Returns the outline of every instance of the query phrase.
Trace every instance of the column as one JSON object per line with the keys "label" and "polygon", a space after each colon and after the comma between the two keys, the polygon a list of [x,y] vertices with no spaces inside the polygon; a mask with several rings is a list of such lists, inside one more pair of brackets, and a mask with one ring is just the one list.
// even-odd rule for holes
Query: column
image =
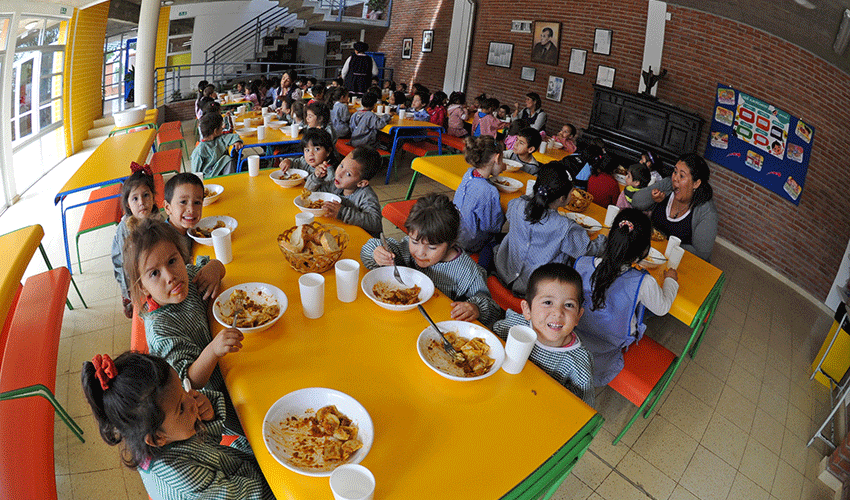
{"label": "column", "polygon": [[135,97],[134,106],[147,105],[149,109],[154,107],[154,75],[157,33],[160,10],[160,0],[142,0],[139,17],[136,60],[135,69],[135,82],[134,87]]}

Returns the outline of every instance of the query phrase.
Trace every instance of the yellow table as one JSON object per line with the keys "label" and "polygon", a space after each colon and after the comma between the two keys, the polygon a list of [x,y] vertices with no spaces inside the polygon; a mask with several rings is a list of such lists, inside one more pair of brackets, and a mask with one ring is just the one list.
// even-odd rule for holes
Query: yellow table
{"label": "yellow table", "polygon": [[[238,152],[237,159],[236,172],[241,172],[241,166],[244,161],[243,153],[243,149],[247,147],[269,147],[285,145],[299,145],[304,132],[299,129],[299,134],[294,137],[289,134],[289,126],[284,126],[279,129],[266,127],[265,136],[263,141],[259,141],[257,131],[238,133],[244,145]],[[278,155],[263,155],[262,158],[273,158],[293,155],[293,153],[287,153]]]}
{"label": "yellow table", "polygon": [[145,116],[143,121],[133,125],[122,127],[114,127],[109,134],[110,137],[120,132],[125,132],[140,128],[150,129],[148,128],[155,128],[158,120],[158,108],[146,110]]}
{"label": "yellow table", "polygon": [[[537,477],[550,471],[548,478],[559,483],[589,443],[603,419],[593,410],[531,363],[516,377],[501,371],[484,380],[467,383],[453,382],[434,373],[418,357],[415,340],[427,324],[417,311],[391,312],[378,307],[361,293],[354,303],[341,303],[336,299],[334,271],[325,272],[325,314],[317,320],[307,320],[302,313],[297,281],[301,275],[291,268],[277,247],[276,236],[293,225],[297,210],[292,201],[302,188],[280,188],[270,180],[266,170],[254,179],[243,173],[213,179],[225,189],[219,200],[204,209],[206,215],[230,215],[240,223],[232,238],[233,261],[227,265],[222,287],[259,280],[277,286],[287,294],[289,305],[282,319],[269,330],[247,336],[240,352],[222,357],[220,364],[233,402],[265,476],[278,499],[331,499],[327,478],[302,477],[278,464],[267,451],[262,436],[262,422],[268,408],[283,395],[305,387],[329,387],[352,396],[367,408],[375,425],[375,441],[362,463],[374,473],[377,483],[376,498],[529,498],[547,480]],[[343,257],[356,259],[368,236],[362,229],[334,222],[345,228],[351,238]],[[425,305],[436,322],[449,319],[449,299],[439,292]],[[214,254],[211,247],[196,247],[196,254]]]}
{"label": "yellow table", "polygon": [[[407,119],[400,120],[398,114],[393,114],[389,123],[383,127],[380,131],[388,135],[392,138],[392,145],[386,177],[385,184],[389,183],[390,177],[398,147],[399,140],[420,140],[428,138],[437,140],[439,154],[442,154],[442,138],[443,130],[441,126],[427,121],[423,121]],[[407,130],[414,131],[418,129],[426,129],[423,133],[407,135],[400,135],[400,131]]]}
{"label": "yellow table", "polygon": [[569,156],[564,149],[552,148],[547,148],[546,153],[535,152],[533,155],[540,163],[546,163],[554,161],[559,161],[568,156]]}
{"label": "yellow table", "polygon": [[0,262],[0,329],[5,324],[11,305],[26,269],[39,246],[44,234],[43,228],[39,225],[32,225],[0,236],[0,255],[4,255]]}

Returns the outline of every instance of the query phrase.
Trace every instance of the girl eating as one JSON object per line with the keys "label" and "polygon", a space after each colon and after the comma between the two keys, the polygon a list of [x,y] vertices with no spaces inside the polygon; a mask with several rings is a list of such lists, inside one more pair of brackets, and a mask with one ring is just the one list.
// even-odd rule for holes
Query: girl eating
{"label": "girl eating", "polygon": [[312,174],[317,166],[327,163],[331,166],[335,165],[336,152],[331,137],[325,130],[316,128],[310,128],[305,131],[302,137],[301,146],[303,150],[303,155],[295,158],[285,158],[281,160],[280,168],[284,173],[290,168],[294,168],[304,170]]}

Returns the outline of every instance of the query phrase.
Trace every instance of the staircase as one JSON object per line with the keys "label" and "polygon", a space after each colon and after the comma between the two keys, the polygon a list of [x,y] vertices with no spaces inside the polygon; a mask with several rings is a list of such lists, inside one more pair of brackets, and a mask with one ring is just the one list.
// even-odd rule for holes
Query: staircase
{"label": "staircase", "polygon": [[108,135],[115,126],[114,120],[111,115],[96,119],[93,123],[92,127],[87,134],[87,138],[83,140],[83,149],[95,148],[103,142],[104,142]]}

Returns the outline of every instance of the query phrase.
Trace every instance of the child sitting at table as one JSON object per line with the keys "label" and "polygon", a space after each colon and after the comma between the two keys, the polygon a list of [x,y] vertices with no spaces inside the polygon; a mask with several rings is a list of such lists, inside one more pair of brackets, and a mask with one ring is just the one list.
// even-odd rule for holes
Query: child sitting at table
{"label": "child sitting at table", "polygon": [[469,253],[480,253],[478,263],[487,270],[492,262],[493,247],[505,221],[504,215],[501,207],[499,190],[489,180],[491,176],[496,176],[504,170],[501,145],[487,137],[472,138],[468,136],[465,140],[464,158],[470,167],[464,175],[455,193],[453,201],[461,215],[461,224],[458,240],[458,246]]}
{"label": "child sitting at table", "polygon": [[305,123],[307,128],[318,128],[327,132],[331,137],[332,142],[336,143],[336,135],[333,127],[331,124],[331,111],[327,104],[322,101],[312,101],[305,106]]}
{"label": "child sitting at table", "polygon": [[350,144],[353,146],[367,146],[374,149],[378,147],[379,143],[377,136],[378,131],[389,123],[391,119],[391,115],[387,114],[379,117],[372,111],[377,101],[377,97],[370,93],[365,93],[361,100],[361,109],[352,114],[349,124],[351,131],[351,137]]}
{"label": "child sitting at table", "polygon": [[371,148],[361,146],[356,148],[345,157],[336,168],[325,162],[318,165],[306,181],[305,187],[313,191],[333,193],[340,196],[342,202],[324,201],[325,217],[338,219],[345,223],[361,227],[373,236],[379,235],[382,230],[382,220],[381,207],[377,196],[369,184],[370,179],[378,172],[381,166],[381,158],[378,152]]}
{"label": "child sitting at table", "polygon": [[568,124],[563,125],[561,129],[555,137],[555,140],[562,145],[562,148],[567,155],[572,155],[578,149],[575,141],[576,129],[572,124],[566,123]]}
{"label": "child sitting at table", "polygon": [[629,167],[626,177],[626,185],[618,198],[616,205],[619,208],[631,208],[632,196],[639,190],[649,185],[650,177],[650,170],[645,164],[638,163]]}
{"label": "child sitting at table", "polygon": [[588,179],[587,190],[593,197],[593,202],[603,207],[615,204],[621,194],[619,184],[613,175],[617,165],[615,161],[605,162],[604,159],[601,161],[596,161],[591,164],[591,174]]}
{"label": "child sitting at table", "polygon": [[309,174],[313,174],[316,168],[327,163],[329,167],[336,165],[337,154],[332,140],[329,134],[324,130],[317,128],[311,128],[306,130],[302,136],[301,147],[304,155],[291,158],[283,158],[280,162],[280,168],[284,173],[291,168],[300,169],[305,171]]}
{"label": "child sitting at table", "polygon": [[273,495],[245,438],[240,436],[230,447],[219,444],[225,432],[223,425],[225,408],[222,394],[215,391],[185,390],[176,371],[162,357],[127,351],[113,360],[107,355],[96,355],[82,366],[82,388],[104,441],[111,446],[122,444],[122,461],[128,467],[138,470],[147,491],[157,498],[233,498],[263,500],[274,500]]}
{"label": "child sitting at table", "polygon": [[349,137],[351,133],[349,124],[351,116],[348,106],[349,100],[349,92],[343,87],[336,87],[330,91],[329,96],[332,103],[331,118],[331,124],[337,137],[342,138]]}
{"label": "child sitting at table", "polygon": [[177,231],[169,225],[147,218],[140,221],[133,219],[124,252],[125,269],[132,286],[133,302],[144,322],[146,339],[150,353],[163,357],[176,370],[181,381],[187,377],[195,389],[204,388],[222,392],[227,403],[226,427],[241,436],[242,430],[226,389],[218,363],[219,358],[241,349],[243,336],[238,329],[226,328],[213,337],[210,330],[211,301],[218,291],[225,269],[221,261],[213,260],[204,267],[185,264],[188,255]]}
{"label": "child sitting at table", "polygon": [[494,99],[484,99],[474,117],[472,125],[472,132],[473,136],[477,137],[482,135],[491,137],[495,139],[498,131],[502,126],[501,122],[492,114],[496,107]]}
{"label": "child sitting at table", "polygon": [[590,406],[594,405],[593,374],[593,358],[577,336],[575,328],[583,314],[584,293],[581,276],[571,267],[562,263],[549,263],[538,267],[530,276],[525,297],[521,302],[521,312],[510,309],[506,312],[506,318],[495,323],[493,328],[494,334],[507,341],[510,328],[519,325],[531,327],[538,336],[528,359]]}
{"label": "child sitting at table", "polygon": [[413,207],[405,223],[405,229],[408,234],[401,242],[387,237],[389,250],[385,249],[377,238],[370,239],[361,249],[361,259],[365,267],[373,269],[395,263],[421,271],[434,282],[434,286],[451,299],[451,316],[453,320],[470,321],[476,320],[489,327],[501,316],[502,311],[492,298],[486,285],[486,272],[456,245],[460,224],[460,215],[456,207],[446,195],[433,193],[420,198]]}
{"label": "child sitting at table", "polygon": [[[204,184],[196,174],[183,172],[175,175],[164,185],[164,207],[166,214],[166,222],[177,230],[180,235],[187,256],[191,255],[194,241],[188,234],[188,230],[195,227],[202,217],[204,190]],[[187,265],[190,260],[186,260]]]}
{"label": "child sitting at table", "polygon": [[316,83],[311,90],[312,98],[309,100],[308,104],[318,101],[325,101],[326,88],[324,84],[320,83]]}
{"label": "child sitting at table", "polygon": [[407,100],[406,96],[403,92],[399,90],[389,94],[388,101],[391,111],[397,113],[399,109],[406,109],[407,104]]}
{"label": "child sitting at table", "polygon": [[604,160],[604,150],[596,143],[583,150],[579,155],[567,157],[571,159],[578,158],[581,166],[575,176],[575,186],[581,189],[587,189],[588,185],[588,181],[595,168],[600,168]]}
{"label": "child sitting at table", "polygon": [[542,264],[553,262],[570,263],[579,256],[601,254],[606,238],[602,235],[591,241],[585,229],[570,219],[559,214],[558,209],[567,205],[570,200],[573,185],[570,175],[560,162],[551,162],[541,167],[531,196],[524,196],[511,200],[507,205],[506,217],[510,229],[496,252],[495,263],[497,277],[518,297],[525,293],[531,272]]}
{"label": "child sitting at table", "polygon": [[541,136],[539,131],[530,127],[525,127],[518,132],[512,145],[512,149],[505,152],[504,158],[510,160],[516,161],[522,164],[521,170],[532,175],[537,175],[540,168],[539,162],[534,158],[533,153],[539,149],[541,142]]}
{"label": "child sitting at table", "polygon": [[427,94],[423,92],[418,92],[412,97],[410,109],[408,110],[411,114],[408,119],[411,119],[421,121],[429,121],[429,114],[426,108],[429,99]]}
{"label": "child sitting at table", "polygon": [[201,117],[199,123],[202,139],[192,152],[191,159],[191,168],[193,172],[203,172],[206,177],[213,177],[235,172],[236,160],[231,155],[230,146],[236,152],[243,147],[243,143],[239,135],[232,133],[224,134],[223,117],[218,113],[208,113]]}
{"label": "child sitting at table", "polygon": [[449,98],[449,105],[447,109],[447,134],[457,137],[464,137],[468,133],[464,126],[465,121],[468,117],[465,105],[466,99],[464,92],[454,91]]}
{"label": "child sitting at table", "polygon": [[586,348],[593,354],[594,360],[593,384],[598,387],[607,385],[624,367],[623,349],[641,338],[646,328],[643,319],[646,307],[655,315],[667,314],[678,292],[677,273],[674,269],[665,269],[663,286],[659,286],[657,281],[645,271],[634,269],[633,265],[649,254],[652,228],[649,217],[637,209],[629,208],[620,211],[614,219],[601,258],[581,257],[574,264],[583,281],[584,295],[584,313],[576,329]]}
{"label": "child sitting at table", "polygon": [[445,130],[447,126],[447,110],[446,106],[448,98],[445,93],[441,91],[438,91],[433,94],[431,101],[426,109],[429,117],[429,121],[440,126]]}
{"label": "child sitting at table", "polygon": [[120,287],[125,317],[132,318],[133,311],[127,275],[124,270],[123,255],[124,243],[129,232],[128,223],[130,217],[142,218],[151,217],[161,221],[164,220],[155,201],[155,186],[153,173],[148,165],[141,166],[134,162],[131,165],[132,175],[124,181],[122,189],[121,200],[124,214],[117,227],[112,246],[112,259],[114,275]]}

